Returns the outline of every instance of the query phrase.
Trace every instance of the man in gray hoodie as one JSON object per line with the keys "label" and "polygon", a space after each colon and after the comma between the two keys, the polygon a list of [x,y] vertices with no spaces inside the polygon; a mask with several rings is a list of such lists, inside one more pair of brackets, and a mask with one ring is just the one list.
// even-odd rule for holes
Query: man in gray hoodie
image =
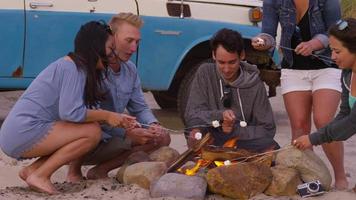
{"label": "man in gray hoodie", "polygon": [[[199,67],[192,83],[185,113],[185,121],[188,131],[186,136],[188,145],[191,146],[196,142],[198,132],[205,132],[209,131],[213,136],[214,140],[214,145],[221,146],[228,140],[238,136],[236,144],[238,148],[246,149],[251,151],[262,152],[267,150],[280,148],[278,144],[274,139],[276,129],[272,111],[263,82],[259,79],[259,71],[256,66],[243,62],[245,55],[243,40],[239,32],[228,29],[221,29],[212,38],[210,42],[212,50],[212,55],[215,63],[206,63]],[[215,128],[211,126],[213,121],[217,121],[219,126]]]}

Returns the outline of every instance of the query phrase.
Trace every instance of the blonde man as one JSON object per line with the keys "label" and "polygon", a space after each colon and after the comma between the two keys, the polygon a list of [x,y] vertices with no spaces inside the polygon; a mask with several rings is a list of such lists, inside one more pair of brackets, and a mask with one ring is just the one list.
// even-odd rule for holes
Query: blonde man
{"label": "blonde man", "polygon": [[[132,152],[139,151],[150,152],[162,146],[168,146],[170,142],[170,135],[163,130],[147,105],[145,101],[135,64],[129,60],[136,51],[141,38],[140,31],[144,21],[138,16],[131,13],[121,13],[112,17],[109,24],[114,34],[115,44],[109,57],[108,77],[105,81],[105,90],[107,93],[105,100],[101,105],[101,108],[119,113],[123,113],[125,109],[132,115],[136,117],[137,121],[145,125],[138,126],[137,128],[129,129],[107,127],[103,126],[103,136],[102,141],[94,152],[88,156],[86,164],[92,164],[96,165],[87,172],[87,179],[97,179],[107,177],[108,172],[122,165],[126,159]],[[74,169],[71,173],[77,173]]]}

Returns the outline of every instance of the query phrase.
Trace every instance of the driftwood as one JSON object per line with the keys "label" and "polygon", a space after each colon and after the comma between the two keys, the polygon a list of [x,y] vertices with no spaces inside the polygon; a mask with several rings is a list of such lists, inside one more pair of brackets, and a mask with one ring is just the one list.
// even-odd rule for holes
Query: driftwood
{"label": "driftwood", "polygon": [[169,172],[173,172],[175,171],[183,165],[189,159],[196,153],[201,150],[203,146],[207,144],[211,137],[211,133],[207,133],[197,144],[187,150],[179,156],[177,160],[173,162],[173,163],[167,170],[168,174]]}

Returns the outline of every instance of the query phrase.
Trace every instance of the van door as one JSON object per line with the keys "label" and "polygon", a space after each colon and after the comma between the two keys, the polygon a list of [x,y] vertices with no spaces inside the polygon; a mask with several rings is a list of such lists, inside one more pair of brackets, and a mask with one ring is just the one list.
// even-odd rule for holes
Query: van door
{"label": "van door", "polygon": [[24,0],[1,0],[0,3],[0,45],[0,77],[5,78],[16,77],[21,76],[22,72],[23,62],[24,36]]}
{"label": "van door", "polygon": [[108,21],[112,15],[122,11],[127,11],[136,12],[136,5],[134,0],[50,0],[25,0],[26,14],[26,34],[24,66],[24,77],[34,77],[49,64],[59,58],[65,55],[70,51],[73,51],[75,36],[81,25],[91,20],[97,20],[101,19]]}

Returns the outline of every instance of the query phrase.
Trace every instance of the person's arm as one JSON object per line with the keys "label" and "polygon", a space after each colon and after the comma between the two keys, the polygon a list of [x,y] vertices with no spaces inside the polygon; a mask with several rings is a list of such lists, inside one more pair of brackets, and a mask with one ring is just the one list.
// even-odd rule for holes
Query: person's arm
{"label": "person's arm", "polygon": [[[201,66],[198,70],[191,84],[191,88],[187,102],[184,119],[185,118],[186,125],[188,128],[194,126],[200,125],[204,126],[212,124],[212,121],[216,120],[220,121],[224,118],[222,114],[224,110],[218,110],[209,108],[208,102],[207,102],[209,98],[208,94],[214,92],[209,90],[207,84],[208,81],[207,78],[208,75],[203,72],[205,66]],[[216,95],[221,95],[219,94],[213,94]]]}
{"label": "person's arm", "polygon": [[117,127],[128,128],[134,127],[138,124],[137,123],[134,117],[124,114],[103,110],[101,110],[87,109],[86,117],[85,122],[104,122],[113,127]]}
{"label": "person's arm", "polygon": [[[263,12],[262,29],[260,34],[259,34],[255,37],[251,39],[251,43],[254,48],[261,51],[269,49],[272,54],[276,44],[275,39],[277,34],[277,30],[279,21],[278,9],[277,6],[278,6],[275,0],[264,0],[263,3]],[[261,44],[258,39],[262,39],[263,41]]]}
{"label": "person's arm", "polygon": [[251,120],[247,121],[247,127],[241,127],[238,120],[236,120],[235,129],[233,130],[233,134],[239,136],[239,139],[247,140],[252,139],[263,138],[267,137],[268,138],[273,138],[275,134],[276,129],[272,109],[270,103],[267,96],[265,88],[262,82],[258,82],[258,88],[257,95],[254,101],[253,107],[253,111]]}
{"label": "person's arm", "polygon": [[[337,20],[339,20],[341,16],[340,5],[338,1],[339,0],[326,0],[328,1],[324,1],[324,3],[323,8],[319,8],[322,10],[322,16],[325,27],[325,32],[314,35],[312,39],[308,41],[300,43],[296,48],[295,50],[296,54],[299,54],[305,56],[309,56],[315,51],[317,51],[328,47],[329,43],[327,31],[330,26],[334,24]],[[314,6],[318,6],[320,5],[316,5]]]}
{"label": "person's arm", "polygon": [[341,17],[341,11],[340,4],[339,0],[324,0],[324,6],[322,9],[322,15],[324,22],[326,31],[325,32],[325,33],[318,34],[313,37],[313,39],[317,39],[321,44],[321,46],[323,47],[314,49],[314,50],[318,50],[323,48],[327,48],[329,45],[329,41],[327,32],[329,27],[337,22]]}
{"label": "person's arm", "polygon": [[132,68],[128,70],[132,70],[131,73],[127,73],[133,76],[131,77],[134,81],[134,85],[132,93],[127,106],[127,110],[128,110],[130,114],[136,117],[138,121],[144,124],[151,124],[159,121],[155,118],[155,117],[145,101],[143,92],[141,87],[141,83],[138,75],[136,71],[137,70]]}

